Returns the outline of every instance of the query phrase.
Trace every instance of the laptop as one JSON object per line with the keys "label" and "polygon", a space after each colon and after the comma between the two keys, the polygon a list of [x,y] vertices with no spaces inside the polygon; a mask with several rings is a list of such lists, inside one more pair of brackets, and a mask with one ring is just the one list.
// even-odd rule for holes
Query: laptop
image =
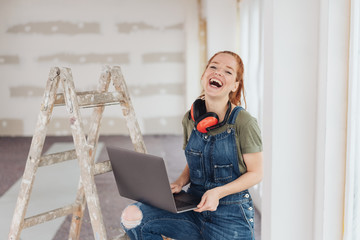
{"label": "laptop", "polygon": [[148,154],[140,153],[135,151],[122,148],[107,147],[108,153],[112,167],[118,190],[121,196],[153,206],[174,213],[179,213],[191,210],[196,209],[201,199],[183,191],[177,194],[172,193],[165,165],[163,158]]}

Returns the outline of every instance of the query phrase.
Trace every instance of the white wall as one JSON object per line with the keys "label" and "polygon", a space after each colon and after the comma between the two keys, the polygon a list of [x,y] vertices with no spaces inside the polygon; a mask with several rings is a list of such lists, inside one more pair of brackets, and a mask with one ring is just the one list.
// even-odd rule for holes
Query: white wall
{"label": "white wall", "polygon": [[235,53],[237,44],[236,41],[237,40],[236,35],[237,24],[236,11],[237,11],[236,4],[236,0],[224,0],[220,1],[214,0],[206,0],[204,5],[205,9],[205,16],[207,20],[208,58],[209,58],[217,52],[225,50],[234,51]]}
{"label": "white wall", "polygon": [[321,9],[320,13],[319,50],[319,67],[318,96],[317,129],[317,156],[316,163],[315,216],[314,239],[319,239],[323,240],[332,239],[341,239],[343,235],[344,213],[345,183],[346,148],[352,142],[346,142],[347,138],[346,131],[347,127],[348,99],[349,57],[350,27],[350,0],[339,1],[324,0],[320,2]]}
{"label": "white wall", "polygon": [[[181,119],[185,109],[185,35],[186,1],[176,0],[172,1],[160,0],[115,0],[93,1],[81,0],[77,1],[65,0],[48,1],[44,0],[27,1],[23,0],[1,0],[0,8],[0,135],[25,135],[29,136],[33,134],[47,77],[51,66],[66,66],[72,69],[75,85],[79,91],[95,89],[103,64],[121,65],[126,80],[130,90],[133,102],[143,133],[158,133],[181,134]],[[110,134],[126,134],[128,130],[124,126],[120,106],[106,108],[101,133]],[[66,112],[56,108],[48,133],[60,135],[70,134]],[[89,111],[84,111],[84,115],[89,115]]]}
{"label": "white wall", "polygon": [[347,144],[348,142],[346,157],[346,185],[345,189],[344,226],[344,236],[343,240],[351,240],[360,238],[360,161],[359,163],[360,155],[360,128],[360,47],[360,1],[356,0],[351,0],[351,21],[349,55],[349,73],[348,96],[348,106],[347,137]]}
{"label": "white wall", "polygon": [[[268,14],[265,18],[265,50],[264,128],[265,176],[263,188],[263,225],[269,232],[263,231],[264,239],[292,239],[312,239],[313,215],[314,207],[314,178],[316,135],[316,100],[317,78],[318,17],[319,3],[312,1],[279,1],[273,0],[273,6],[265,6],[265,10]],[[264,223],[271,223],[268,227]]]}
{"label": "white wall", "polygon": [[342,238],[345,159],[346,139],[347,83],[349,27],[349,1],[311,0],[295,0],[291,1],[267,0],[264,4],[265,55],[264,72],[264,108],[263,123],[265,167],[262,208],[262,239],[269,240],[293,239],[337,240]]}

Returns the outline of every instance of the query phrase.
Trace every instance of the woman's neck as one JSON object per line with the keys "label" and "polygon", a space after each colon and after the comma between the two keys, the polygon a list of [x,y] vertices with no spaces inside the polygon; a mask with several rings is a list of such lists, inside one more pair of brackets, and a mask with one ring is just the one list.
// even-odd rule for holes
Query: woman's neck
{"label": "woman's neck", "polygon": [[228,108],[228,103],[229,99],[225,99],[219,100],[220,99],[215,100],[210,98],[206,98],[205,96],[205,103],[207,112],[213,112],[217,114],[219,118],[219,122],[222,122],[224,119],[226,112]]}

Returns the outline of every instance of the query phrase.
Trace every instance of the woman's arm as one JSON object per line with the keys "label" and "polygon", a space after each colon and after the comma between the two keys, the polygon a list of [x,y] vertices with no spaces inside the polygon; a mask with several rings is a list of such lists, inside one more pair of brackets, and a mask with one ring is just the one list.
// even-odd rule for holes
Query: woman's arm
{"label": "woman's arm", "polygon": [[190,181],[190,174],[188,165],[186,163],[186,165],[182,173],[176,181],[170,184],[172,192],[173,193],[179,193],[185,185],[187,185]]}
{"label": "woman's arm", "polygon": [[216,211],[220,199],[226,196],[243,191],[255,185],[260,182],[263,176],[263,156],[261,151],[257,153],[253,153],[243,154],[243,158],[245,163],[247,167],[247,172],[243,174],[235,180],[223,186],[211,189],[206,192],[203,196],[201,201],[198,206],[198,209],[194,210],[198,212],[207,211]]}

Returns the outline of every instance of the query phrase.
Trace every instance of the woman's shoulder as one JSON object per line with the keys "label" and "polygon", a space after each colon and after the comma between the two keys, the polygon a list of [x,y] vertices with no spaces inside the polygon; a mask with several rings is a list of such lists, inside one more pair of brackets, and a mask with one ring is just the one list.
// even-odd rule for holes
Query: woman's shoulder
{"label": "woman's shoulder", "polygon": [[255,118],[245,109],[241,107],[241,109],[238,114],[236,118],[236,122],[243,123],[247,123],[247,122],[252,120],[256,120],[256,118]]}
{"label": "woman's shoulder", "polygon": [[261,152],[262,150],[262,144],[261,131],[256,118],[251,115],[250,113],[245,110],[241,110],[243,111],[240,111],[236,119],[235,126],[236,131],[239,137],[240,145],[242,154],[243,153],[250,153]]}
{"label": "woman's shoulder", "polygon": [[182,120],[182,124],[184,127],[188,127],[188,126],[192,129],[194,126],[194,121],[189,117],[190,115],[190,110],[188,110],[184,115]]}
{"label": "woman's shoulder", "polygon": [[250,125],[254,125],[252,124],[258,125],[257,120],[257,119],[250,114],[247,110],[243,109],[240,110],[236,118],[235,123],[236,126],[241,128]]}
{"label": "woman's shoulder", "polygon": [[183,144],[183,148],[184,150],[186,146],[191,134],[192,130],[194,127],[194,122],[193,120],[189,118],[189,112],[191,111],[187,111],[184,115],[182,120],[183,132],[184,141]]}

